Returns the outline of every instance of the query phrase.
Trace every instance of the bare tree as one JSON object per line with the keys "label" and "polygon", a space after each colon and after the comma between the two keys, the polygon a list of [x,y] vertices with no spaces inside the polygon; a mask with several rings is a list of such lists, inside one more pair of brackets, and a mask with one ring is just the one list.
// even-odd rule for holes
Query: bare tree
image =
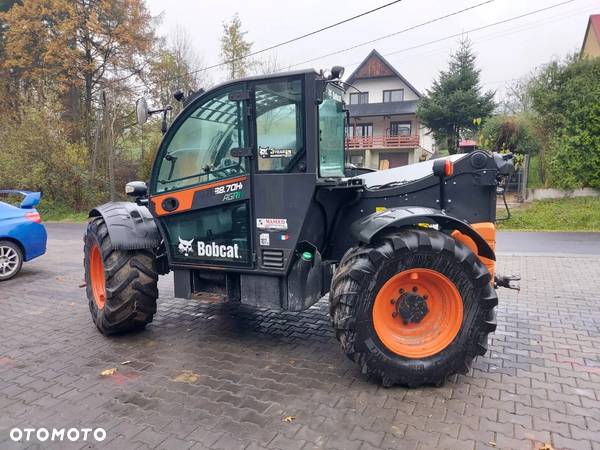
{"label": "bare tree", "polygon": [[500,104],[501,111],[506,114],[517,114],[530,112],[532,108],[532,99],[529,92],[529,86],[536,73],[532,72],[507,85],[506,93]]}
{"label": "bare tree", "polygon": [[268,55],[267,57],[256,61],[255,63],[256,69],[256,73],[259,74],[266,75],[276,73],[281,70],[281,65],[279,64],[278,57],[277,53],[273,52]]}
{"label": "bare tree", "polygon": [[[189,35],[184,28],[178,27],[170,37],[162,40],[161,44],[157,46],[149,65],[147,80],[151,96],[158,106],[163,106],[174,103],[172,94],[179,89],[186,93],[205,87],[210,81],[204,69],[203,59],[194,51]],[[173,105],[176,111],[181,106]]]}

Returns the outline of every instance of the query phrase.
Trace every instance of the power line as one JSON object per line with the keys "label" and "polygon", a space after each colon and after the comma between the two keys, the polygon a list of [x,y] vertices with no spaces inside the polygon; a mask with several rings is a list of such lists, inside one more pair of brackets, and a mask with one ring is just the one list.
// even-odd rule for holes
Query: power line
{"label": "power line", "polygon": [[[441,38],[391,52],[382,54],[387,57],[412,50],[468,34],[521,18],[527,16],[552,8],[576,1],[576,0],[567,1],[521,15],[483,26]],[[558,21],[568,17],[571,17],[584,11],[583,9],[581,10],[572,11],[568,16],[553,17],[551,20],[545,20],[535,24],[528,24],[513,32],[517,33],[549,23]],[[502,32],[497,35],[490,35],[486,36],[482,39],[475,41],[478,43],[502,37],[511,33],[509,32]],[[359,65],[363,61],[359,61],[343,65],[347,68]],[[428,55],[437,53],[441,50],[434,50],[424,53],[420,53],[416,56],[425,54]]]}
{"label": "power line", "polygon": [[250,53],[246,55],[215,64],[190,72],[191,75],[217,68],[228,64],[249,58],[254,56],[286,45],[336,27],[362,17],[378,11],[385,8],[401,2],[402,0],[396,0],[353,16],[304,34],[270,46]]}
{"label": "power line", "polygon": [[574,2],[578,0],[568,0],[556,4],[523,14],[475,28],[434,40],[385,54],[385,56],[389,56],[429,45],[462,36],[471,33],[479,31],[516,20],[525,17],[558,7],[566,4]]}
{"label": "power line", "polygon": [[[382,54],[386,57],[418,48],[467,34],[478,31],[534,14],[542,11],[560,6],[564,4],[573,2],[577,0],[572,0],[560,3],[544,8],[490,24],[445,37],[392,52]],[[518,27],[513,33],[517,33],[554,22],[569,18],[586,11],[592,5],[588,5],[583,9],[572,10],[566,15],[554,16],[549,19],[542,20],[533,24],[528,24]],[[498,34],[494,34],[486,36],[482,39],[477,39],[477,43],[483,42],[495,39],[512,33],[510,31],[503,31]],[[483,85],[498,84],[503,82],[512,81],[520,79],[519,77],[510,79],[486,83]],[[359,65],[362,61],[344,64],[345,67],[351,67]],[[420,53],[416,56],[425,54],[427,55],[439,53],[438,49],[424,53]]]}
{"label": "power line", "polygon": [[285,45],[305,38],[333,28],[359,18],[370,14],[403,1],[404,0],[396,0],[391,2],[340,21],[313,31],[265,48],[251,53],[247,55],[221,63],[217,65],[213,65],[212,67],[217,67],[232,62],[248,58]]}
{"label": "power line", "polygon": [[291,68],[321,59],[342,53],[382,40],[399,35],[404,33],[445,19],[488,4],[496,0],[487,0],[478,4],[438,17],[421,23],[380,37],[356,44],[352,46],[313,58],[294,64],[287,66]]}

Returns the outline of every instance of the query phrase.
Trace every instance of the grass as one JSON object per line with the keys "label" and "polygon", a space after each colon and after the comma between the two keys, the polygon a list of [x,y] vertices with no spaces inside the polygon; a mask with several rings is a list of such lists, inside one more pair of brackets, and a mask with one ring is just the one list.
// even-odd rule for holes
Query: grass
{"label": "grass", "polygon": [[36,209],[40,212],[43,222],[82,223],[86,222],[88,217],[88,211],[76,212],[62,205],[50,204],[42,202]]}
{"label": "grass", "polygon": [[544,184],[540,172],[540,156],[538,155],[531,156],[529,161],[528,178],[528,188],[543,188]]}
{"label": "grass", "polygon": [[548,200],[536,201],[524,207],[511,210],[512,219],[498,222],[500,229],[505,230],[536,231],[577,231],[600,232],[600,197],[583,197],[579,198],[569,198],[554,200]]}

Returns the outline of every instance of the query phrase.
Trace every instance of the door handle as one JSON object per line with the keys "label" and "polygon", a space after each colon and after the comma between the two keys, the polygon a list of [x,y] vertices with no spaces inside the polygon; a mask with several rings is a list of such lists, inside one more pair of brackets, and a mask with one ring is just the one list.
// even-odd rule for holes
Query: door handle
{"label": "door handle", "polygon": [[239,157],[252,157],[254,153],[253,148],[249,147],[245,147],[241,148],[232,148],[230,152],[230,156],[238,158]]}

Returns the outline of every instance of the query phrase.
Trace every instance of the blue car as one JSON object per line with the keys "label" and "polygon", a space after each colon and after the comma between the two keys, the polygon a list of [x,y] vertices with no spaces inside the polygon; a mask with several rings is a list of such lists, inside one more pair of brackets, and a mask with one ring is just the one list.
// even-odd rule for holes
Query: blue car
{"label": "blue car", "polygon": [[35,208],[41,200],[41,193],[37,192],[6,190],[0,190],[0,195],[19,196],[24,197],[19,207],[0,201],[0,282],[11,279],[19,273],[23,263],[43,255],[46,251],[47,235],[45,228],[41,223],[41,217]]}

